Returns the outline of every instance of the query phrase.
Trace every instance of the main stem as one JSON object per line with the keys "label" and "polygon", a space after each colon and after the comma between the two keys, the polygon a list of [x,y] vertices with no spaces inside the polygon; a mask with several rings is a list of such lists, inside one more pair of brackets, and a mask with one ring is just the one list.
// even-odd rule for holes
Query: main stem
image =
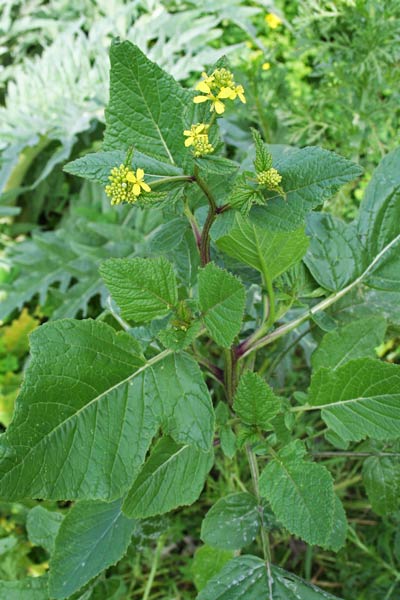
{"label": "main stem", "polygon": [[201,177],[197,165],[194,166],[194,179],[208,200],[209,206],[209,210],[201,233],[200,246],[200,260],[203,267],[210,262],[210,229],[215,220],[218,211],[216,202],[212,194],[205,181]]}
{"label": "main stem", "polygon": [[273,591],[272,587],[273,581],[271,570],[271,553],[268,535],[265,526],[264,513],[259,488],[259,472],[257,459],[250,445],[245,446],[252,479],[253,488],[257,501],[261,527],[261,538],[263,554],[266,566],[267,572],[270,597],[273,598]]}

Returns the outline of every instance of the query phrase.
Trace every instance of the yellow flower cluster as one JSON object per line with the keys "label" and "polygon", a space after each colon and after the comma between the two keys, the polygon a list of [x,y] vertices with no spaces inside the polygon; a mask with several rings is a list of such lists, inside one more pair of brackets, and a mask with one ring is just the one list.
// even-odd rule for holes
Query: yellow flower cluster
{"label": "yellow flower cluster", "polygon": [[282,180],[282,177],[279,173],[274,167],[269,169],[261,172],[257,174],[257,180],[260,185],[264,185],[271,189],[277,188]]}
{"label": "yellow flower cluster", "polygon": [[190,130],[185,130],[184,134],[187,138],[184,143],[186,147],[193,146],[193,153],[195,157],[200,157],[211,153],[215,150],[212,145],[209,141],[208,134],[209,125],[203,123],[199,123],[191,126]]}
{"label": "yellow flower cluster", "polygon": [[265,21],[270,28],[272,29],[276,29],[282,22],[282,20],[276,14],[272,13],[268,13],[265,17]]}
{"label": "yellow flower cluster", "polygon": [[124,165],[122,164],[118,167],[114,167],[111,171],[109,178],[110,182],[105,188],[106,195],[111,198],[111,205],[117,205],[123,202],[134,203],[142,192],[143,191],[148,192],[152,191],[150,187],[144,180],[144,170],[140,168],[136,169],[136,173]]}
{"label": "yellow flower cluster", "polygon": [[216,69],[209,77],[206,73],[202,74],[203,80],[197,84],[196,89],[205,95],[194,96],[193,102],[198,103],[211,101],[210,111],[214,111],[218,114],[222,114],[225,110],[224,100],[234,100],[238,97],[243,103],[247,103],[244,93],[244,89],[242,85],[236,85],[233,75],[227,68]]}

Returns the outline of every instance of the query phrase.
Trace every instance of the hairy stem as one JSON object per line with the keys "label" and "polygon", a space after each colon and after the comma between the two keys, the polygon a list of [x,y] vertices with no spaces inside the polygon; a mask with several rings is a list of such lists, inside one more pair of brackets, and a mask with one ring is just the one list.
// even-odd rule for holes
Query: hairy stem
{"label": "hairy stem", "polygon": [[259,472],[257,459],[250,445],[246,445],[246,452],[250,469],[254,493],[256,497],[261,526],[261,539],[263,554],[266,565],[270,597],[273,598],[273,591],[272,587],[273,581],[271,570],[271,553],[268,535],[266,529],[265,525],[263,508],[259,488]]}
{"label": "hairy stem", "polygon": [[237,383],[237,363],[236,356],[233,349],[225,349],[225,386],[227,399],[229,404],[232,405]]}
{"label": "hairy stem", "polygon": [[153,584],[159,561],[161,554],[162,549],[164,545],[164,538],[161,536],[158,540],[155,552],[153,556],[153,559],[151,568],[142,599],[143,600],[148,600],[150,596],[151,589]]}
{"label": "hairy stem", "polygon": [[200,246],[200,254],[201,266],[203,266],[210,262],[210,231],[211,227],[214,222],[217,215],[217,207],[216,202],[211,192],[206,183],[200,176],[197,165],[194,166],[194,177],[196,182],[208,200],[209,206],[209,210],[201,233]]}

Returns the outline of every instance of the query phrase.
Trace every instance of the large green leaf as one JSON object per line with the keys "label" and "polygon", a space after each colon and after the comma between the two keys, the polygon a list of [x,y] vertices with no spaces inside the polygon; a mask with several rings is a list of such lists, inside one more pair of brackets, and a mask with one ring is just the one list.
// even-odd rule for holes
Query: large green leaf
{"label": "large green leaf", "polygon": [[335,369],[352,359],[377,356],[374,350],[383,340],[386,329],[386,320],[382,317],[376,317],[356,320],[326,334],[323,338],[319,346],[312,356],[312,365],[315,370],[323,367]]}
{"label": "large green leaf", "polygon": [[68,597],[78,590],[107,567],[115,563],[125,554],[135,527],[135,521],[126,517],[121,510],[122,500],[117,500],[111,503],[97,502],[80,502],[73,506],[63,521],[55,542],[55,550],[50,562],[50,568],[49,589],[51,597],[60,600]]}
{"label": "large green leaf", "polygon": [[176,444],[172,439],[165,437],[158,442],[137,478],[134,482],[123,505],[124,512],[129,516],[140,518],[144,518],[162,514],[183,505],[190,505],[199,497],[208,473],[213,463],[213,453],[200,451],[194,446]]}
{"label": "large green leaf", "polygon": [[274,231],[259,227],[250,221],[237,214],[233,228],[228,233],[217,240],[217,246],[228,255],[262,272],[266,268],[272,280],[304,257],[309,242],[303,228],[290,232]]}
{"label": "large green leaf", "polygon": [[106,127],[104,141],[104,150],[124,150],[131,146],[139,151],[165,162],[180,165],[187,153],[184,143],[183,131],[185,128],[183,118],[185,108],[192,99],[192,92],[185,90],[169,75],[154,63],[147,59],[137,46],[127,41],[120,43],[114,43],[110,51],[111,68],[110,85],[110,98],[106,113]]}
{"label": "large green leaf", "polygon": [[363,481],[373,510],[380,515],[387,515],[399,509],[400,505],[400,456],[377,456],[368,457],[364,462],[362,472]]}
{"label": "large green leaf", "polygon": [[204,323],[210,335],[216,343],[223,347],[228,348],[231,346],[241,327],[245,304],[245,288],[237,277],[218,267],[210,262],[207,266],[199,271],[199,301]]}
{"label": "large green leaf", "polygon": [[241,377],[235,394],[233,408],[237,414],[244,423],[266,429],[271,428],[270,421],[278,412],[280,408],[280,400],[262,378],[256,373],[247,370]]}
{"label": "large green leaf", "polygon": [[304,581],[295,575],[275,566],[270,566],[270,573],[268,573],[265,562],[260,558],[249,555],[244,555],[235,558],[228,562],[217,575],[210,580],[195,600],[340,600],[315,586]]}
{"label": "large green leaf", "polygon": [[41,546],[51,555],[54,549],[55,540],[64,517],[62,514],[56,511],[51,511],[39,505],[29,511],[27,518],[26,526],[29,540],[33,544]]}
{"label": "large green leaf", "polygon": [[256,500],[251,494],[242,492],[232,494],[220,499],[216,503],[207,513],[202,523],[201,534],[201,538],[205,543],[217,548],[229,550],[238,550],[248,545],[255,539],[260,527],[260,517]]}
{"label": "large green leaf", "polygon": [[344,440],[351,441],[358,441],[367,437],[378,439],[393,439],[399,437],[400,425],[400,366],[382,362],[378,360],[363,358],[350,361],[333,371],[325,368],[320,369],[313,375],[309,391],[308,401],[312,409],[320,408],[322,417],[326,424]]}
{"label": "large green leaf", "polygon": [[[87,154],[66,164],[63,170],[71,174],[105,185],[109,183],[109,178],[112,168],[125,163],[126,157],[126,153],[120,150],[113,150]],[[161,161],[135,150],[131,164],[134,169],[140,167],[145,171],[146,181],[148,177],[163,177],[180,175],[183,171],[172,164]]]}
{"label": "large green leaf", "polygon": [[308,216],[307,223],[307,232],[310,237],[310,246],[304,258],[305,263],[319,285],[330,291],[338,291],[357,278],[363,270],[363,255],[361,242],[357,236],[355,224],[347,224],[335,217],[326,213],[313,213]]}
{"label": "large green leaf", "polygon": [[0,581],[0,600],[49,600],[47,575],[43,577],[28,577],[20,580],[12,581]]}
{"label": "large green leaf", "polygon": [[227,562],[232,559],[234,555],[233,551],[222,550],[209,546],[205,545],[199,547],[196,551],[191,565],[191,569],[193,577],[193,581],[198,591],[204,588],[208,581],[218,573]]}
{"label": "large green leaf", "polygon": [[300,537],[310,544],[317,544],[323,547],[329,547],[329,542],[331,537],[336,504],[332,478],[328,470],[321,465],[304,460],[303,456],[304,452],[299,442],[295,442],[280,452],[274,459],[269,462],[262,472],[260,478],[260,493],[269,501],[276,516],[288,531]]}
{"label": "large green leaf", "polygon": [[168,314],[177,303],[178,299],[177,284],[172,264],[163,257],[149,259],[138,258],[124,259],[111,259],[101,264],[100,273],[110,292],[113,299],[121,310],[122,317],[137,323],[149,322],[156,317]]}
{"label": "large green leaf", "polygon": [[32,356],[13,421],[1,441],[0,479],[2,497],[9,499],[31,497],[59,499],[93,499],[110,500],[122,496],[137,475],[153,437],[160,427],[178,443],[191,444],[204,451],[209,451],[213,434],[214,420],[210,397],[199,367],[187,354],[172,355],[168,350],[147,362],[141,357],[135,340],[126,333],[116,333],[114,329],[101,322],[66,320],[44,325],[31,335]]}
{"label": "large green leaf", "polygon": [[398,291],[400,284],[400,147],[385,156],[375,171],[365,193],[360,209],[357,225],[357,233],[360,238],[369,261],[373,260],[386,247],[390,245],[389,249],[377,264],[372,273],[368,278],[367,283],[371,286],[386,290]]}

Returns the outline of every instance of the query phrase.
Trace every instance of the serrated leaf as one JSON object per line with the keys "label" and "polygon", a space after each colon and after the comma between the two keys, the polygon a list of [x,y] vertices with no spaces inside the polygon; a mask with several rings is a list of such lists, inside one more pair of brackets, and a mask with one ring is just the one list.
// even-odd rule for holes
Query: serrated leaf
{"label": "serrated leaf", "polygon": [[328,548],[332,549],[335,552],[337,552],[345,545],[347,532],[347,523],[346,514],[343,507],[342,503],[339,498],[335,495],[335,500],[334,513],[332,523],[332,528],[330,534],[328,535],[326,543]]}
{"label": "serrated leaf", "polygon": [[235,558],[228,562],[216,576],[211,579],[195,600],[340,600],[321,589],[278,567],[272,565],[268,574],[265,562],[260,558],[249,555],[244,555]]}
{"label": "serrated leaf", "polygon": [[[132,146],[139,151],[171,164],[181,165],[187,153],[183,140],[183,114],[186,106],[192,99],[192,92],[185,90],[169,75],[154,63],[147,59],[137,46],[127,41],[113,44],[110,51],[111,70],[110,81],[110,99],[106,111],[106,128],[104,138],[104,150],[125,149]],[[175,132],[182,131],[182,137]]]}
{"label": "serrated leaf", "polygon": [[[126,152],[119,150],[112,150],[87,154],[77,159],[66,164],[63,169],[66,172],[100,184],[104,186],[108,184],[111,170],[115,167],[125,163],[126,159]],[[181,175],[183,170],[169,163],[166,163],[141,152],[135,151],[131,163],[133,169],[141,168],[145,171],[146,181],[148,181],[148,177],[164,177]]]}
{"label": "serrated leaf", "polygon": [[268,149],[272,152],[274,166],[282,176],[282,181],[281,185],[286,195],[286,201],[277,194],[270,198],[265,207],[257,207],[254,212],[255,223],[265,223],[270,230],[294,230],[304,223],[306,215],[312,210],[334,195],[341,186],[361,175],[362,169],[356,164],[334,153],[315,146],[306,147],[301,149],[287,146],[278,146],[270,145]]}
{"label": "serrated leaf", "polygon": [[313,276],[320,286],[331,291],[338,291],[357,278],[363,270],[364,262],[363,249],[354,224],[346,224],[341,220],[327,213],[311,213],[307,219],[307,232],[310,237],[310,246],[304,258],[305,263]]}
{"label": "serrated leaf", "polygon": [[64,517],[64,515],[56,511],[50,511],[39,505],[30,510],[27,517],[26,525],[29,541],[33,544],[43,547],[50,555],[53,553],[55,540]]}
{"label": "serrated leaf", "polygon": [[204,588],[208,581],[218,573],[226,563],[230,561],[233,557],[233,552],[219,549],[205,545],[197,549],[192,562],[191,569],[193,576],[193,581],[198,591]]}
{"label": "serrated leaf", "polygon": [[146,518],[168,512],[180,506],[192,504],[199,497],[208,473],[213,463],[213,452],[201,452],[193,446],[176,444],[172,439],[165,437],[158,442],[127,495],[123,507],[124,513],[131,517]]}
{"label": "serrated leaf", "polygon": [[398,148],[385,156],[375,170],[366,190],[357,221],[357,233],[360,238],[370,263],[384,248],[390,244],[391,248],[377,264],[372,273],[368,278],[367,283],[373,287],[390,291],[398,291],[400,283],[400,149]]}
{"label": "serrated leaf", "polygon": [[358,441],[368,437],[379,439],[393,439],[398,437],[400,429],[400,366],[366,358],[353,360],[348,362],[334,371],[329,369],[321,368],[313,375],[309,390],[308,401],[311,407],[321,409],[321,415],[326,424],[345,441]]}
{"label": "serrated leaf", "polygon": [[136,522],[123,514],[121,509],[122,501],[118,500],[110,503],[96,502],[79,502],[71,508],[61,525],[55,544],[55,550],[50,562],[49,590],[51,597],[60,600],[65,599],[78,590],[107,567],[118,562],[125,553],[130,542]]}
{"label": "serrated leaf", "polygon": [[233,408],[242,421],[247,424],[257,426],[263,429],[271,429],[271,421],[279,411],[281,402],[278,397],[274,394],[272,390],[258,374],[247,370],[241,377],[235,394]]}
{"label": "serrated leaf", "polygon": [[313,353],[311,361],[314,370],[324,367],[334,369],[336,369],[350,360],[365,357],[377,357],[374,349],[382,343],[386,329],[386,320],[382,317],[372,317],[368,319],[356,320],[326,334],[315,352]]}
{"label": "serrated leaf", "polygon": [[65,320],[43,325],[31,335],[32,356],[14,418],[5,435],[1,436],[1,452],[0,473],[2,497],[8,499],[31,497],[54,499],[90,499],[111,500],[122,496],[138,473],[153,437],[160,427],[178,443],[193,445],[204,451],[209,451],[214,429],[214,419],[210,396],[199,367],[192,358],[184,354],[174,356],[168,350],[146,363],[134,338],[125,333],[116,333],[114,329],[101,322]]}
{"label": "serrated leaf", "polygon": [[207,513],[202,523],[201,532],[201,539],[207,544],[214,547],[227,550],[238,550],[250,544],[256,537],[260,527],[260,517],[256,500],[251,494],[242,492],[232,494],[220,499],[216,503]]}
{"label": "serrated leaf", "polygon": [[234,225],[227,235],[224,235],[217,240],[217,246],[228,255],[262,272],[265,264],[271,278],[274,279],[288,269],[303,257],[307,249],[309,241],[302,227],[293,232],[272,231],[259,227],[250,221],[237,214]]}
{"label": "serrated leaf", "polygon": [[238,334],[241,327],[245,304],[245,288],[237,277],[209,262],[207,266],[199,270],[199,302],[203,320],[207,330],[216,343],[225,348],[229,348]]}
{"label": "serrated leaf", "polygon": [[7,600],[48,600],[49,597],[48,592],[48,580],[46,575],[41,577],[28,577],[20,580],[12,581],[0,581],[0,598]]}
{"label": "serrated leaf", "polygon": [[363,463],[362,474],[363,481],[373,510],[380,515],[387,515],[399,509],[400,503],[400,456],[377,456],[368,457]]}
{"label": "serrated leaf", "polygon": [[100,265],[100,273],[111,294],[113,299],[119,307],[123,318],[138,323],[148,322],[155,318],[168,314],[177,303],[178,297],[176,278],[172,264],[163,257],[149,259],[138,258],[124,259],[110,259]]}
{"label": "serrated leaf", "polygon": [[264,171],[266,171],[272,167],[272,156],[268,149],[268,146],[264,143],[260,134],[258,130],[252,129],[253,141],[254,139],[256,156],[254,161],[254,165],[257,173]]}
{"label": "serrated leaf", "polygon": [[260,494],[270,502],[273,511],[277,518],[289,532],[298,536],[310,544],[316,544],[328,549],[335,510],[335,498],[332,478],[328,470],[321,465],[303,460],[297,453],[298,442],[291,444],[293,451],[289,453],[290,447],[281,452],[267,464],[260,476]]}

